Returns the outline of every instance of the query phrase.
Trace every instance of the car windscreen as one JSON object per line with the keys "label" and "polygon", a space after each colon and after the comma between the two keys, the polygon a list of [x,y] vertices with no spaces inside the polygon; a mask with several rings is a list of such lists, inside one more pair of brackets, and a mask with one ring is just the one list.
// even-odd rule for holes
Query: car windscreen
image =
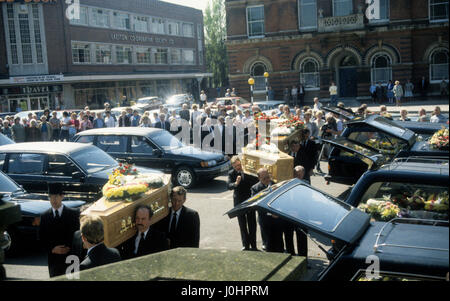
{"label": "car windscreen", "polygon": [[353,208],[349,205],[335,200],[320,192],[303,185],[297,185],[279,196],[268,205],[274,209],[303,224],[307,224],[328,232],[333,232],[335,229],[344,218]]}
{"label": "car windscreen", "polygon": [[185,146],[179,140],[168,132],[166,131],[159,131],[150,137],[153,142],[158,146],[164,150],[172,150],[180,148]]}
{"label": "car windscreen", "polygon": [[114,168],[118,166],[118,162],[116,161],[110,156],[99,148],[93,146],[93,147],[88,148],[73,154],[71,156],[74,161],[81,166],[81,168],[87,172],[88,174],[97,172],[105,169]]}
{"label": "car windscreen", "polygon": [[14,192],[20,190],[20,187],[15,184],[11,179],[2,173],[0,173],[0,193],[3,192]]}

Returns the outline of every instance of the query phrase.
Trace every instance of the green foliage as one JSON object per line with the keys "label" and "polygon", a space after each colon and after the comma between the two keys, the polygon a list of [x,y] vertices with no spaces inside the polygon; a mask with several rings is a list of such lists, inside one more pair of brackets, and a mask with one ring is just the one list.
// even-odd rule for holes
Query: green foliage
{"label": "green foliage", "polygon": [[228,60],[225,42],[227,33],[226,32],[226,17],[224,0],[212,0],[208,4],[206,9],[204,18],[205,36],[206,63],[209,72],[213,73],[213,81],[212,85],[215,87],[222,86],[226,86],[228,83]]}

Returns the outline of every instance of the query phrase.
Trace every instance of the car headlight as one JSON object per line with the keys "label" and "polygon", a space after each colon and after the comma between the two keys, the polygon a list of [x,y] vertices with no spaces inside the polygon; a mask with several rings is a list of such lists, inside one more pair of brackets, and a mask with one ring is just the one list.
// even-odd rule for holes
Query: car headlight
{"label": "car headlight", "polygon": [[215,160],[211,160],[209,161],[203,161],[201,162],[201,166],[205,168],[206,167],[212,167],[216,165],[217,165],[217,161]]}

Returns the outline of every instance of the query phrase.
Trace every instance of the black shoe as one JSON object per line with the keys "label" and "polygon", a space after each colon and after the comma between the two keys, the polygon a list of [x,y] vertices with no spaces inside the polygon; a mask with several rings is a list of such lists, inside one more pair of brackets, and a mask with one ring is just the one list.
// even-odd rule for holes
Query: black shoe
{"label": "black shoe", "polygon": [[247,247],[242,247],[241,251],[248,251],[251,250]]}
{"label": "black shoe", "polygon": [[251,248],[250,251],[261,251],[255,247],[256,248]]}
{"label": "black shoe", "polygon": [[266,251],[266,246],[264,245],[262,245],[262,250]]}

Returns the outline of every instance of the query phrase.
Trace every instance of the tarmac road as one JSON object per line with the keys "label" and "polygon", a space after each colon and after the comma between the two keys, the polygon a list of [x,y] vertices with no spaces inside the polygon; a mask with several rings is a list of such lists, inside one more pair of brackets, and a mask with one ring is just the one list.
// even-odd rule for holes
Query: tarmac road
{"label": "tarmac road", "polygon": [[[240,250],[242,248],[238,223],[236,218],[230,219],[225,213],[233,206],[232,191],[227,189],[226,185],[227,177],[221,176],[212,181],[200,183],[197,187],[188,191],[187,200],[185,205],[198,211],[200,216],[200,227],[201,231],[200,238],[200,248],[207,249],[215,249]],[[19,256],[11,258],[6,258],[5,267],[8,279],[13,280],[19,280],[30,279],[37,280],[48,279],[48,272],[45,252],[39,251],[28,250]],[[310,278],[321,267],[326,263],[325,256],[321,250],[309,239],[308,246],[309,250],[308,255],[310,258],[309,264],[312,268],[308,270]],[[349,186],[332,183],[326,186],[324,178],[317,175],[310,178],[313,186],[334,196],[338,196],[348,189]],[[328,239],[314,235],[313,239],[324,246],[327,250]],[[261,249],[261,243],[260,230],[258,226],[257,240],[258,248]],[[326,163],[322,162],[322,170],[326,170]]]}

